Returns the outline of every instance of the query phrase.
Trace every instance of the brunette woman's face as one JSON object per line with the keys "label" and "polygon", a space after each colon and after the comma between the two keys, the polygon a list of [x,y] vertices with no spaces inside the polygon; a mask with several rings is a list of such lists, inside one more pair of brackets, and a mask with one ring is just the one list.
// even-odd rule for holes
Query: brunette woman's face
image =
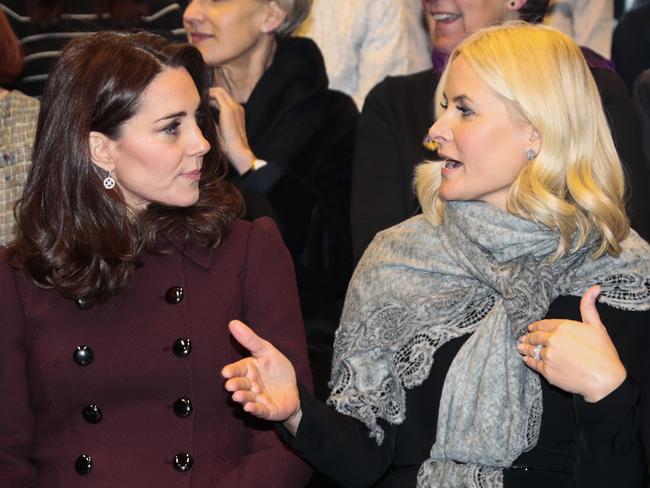
{"label": "brunette woman's face", "polygon": [[[468,36],[482,28],[501,23],[506,20],[518,18],[517,12],[512,5],[511,0],[423,0],[424,7],[432,43],[437,50],[448,54]],[[519,6],[520,1],[514,3]]]}
{"label": "brunette woman's face", "polygon": [[268,13],[268,2],[261,0],[191,0],[184,13],[183,19],[189,42],[199,49],[206,63],[214,67],[243,62],[247,62],[248,55],[253,51],[261,36],[267,34],[264,28]]}
{"label": "brunette woman's face", "polygon": [[158,74],[142,94],[137,113],[122,125],[120,139],[108,142],[113,173],[129,207],[138,212],[150,202],[158,202],[166,205],[184,207],[193,205],[199,198],[199,185],[203,156],[210,150],[210,145],[204,137],[197,123],[197,114],[200,104],[200,97],[193,80],[185,68],[168,68]]}

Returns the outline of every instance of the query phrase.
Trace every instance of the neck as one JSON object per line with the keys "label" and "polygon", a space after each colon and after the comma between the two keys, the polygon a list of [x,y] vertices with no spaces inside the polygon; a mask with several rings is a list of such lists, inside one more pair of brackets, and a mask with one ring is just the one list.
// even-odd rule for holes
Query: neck
{"label": "neck", "polygon": [[263,37],[243,55],[223,65],[214,68],[214,84],[227,90],[236,101],[240,103],[246,103],[255,87],[274,59],[277,43],[273,35],[268,35]]}

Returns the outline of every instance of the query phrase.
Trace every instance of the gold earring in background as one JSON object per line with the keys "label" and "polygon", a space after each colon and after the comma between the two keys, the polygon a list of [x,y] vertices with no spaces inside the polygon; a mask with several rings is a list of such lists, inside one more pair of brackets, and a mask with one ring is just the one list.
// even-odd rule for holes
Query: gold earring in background
{"label": "gold earring in background", "polygon": [[439,145],[428,133],[423,139],[422,144],[427,150],[434,152],[438,150],[440,146]]}

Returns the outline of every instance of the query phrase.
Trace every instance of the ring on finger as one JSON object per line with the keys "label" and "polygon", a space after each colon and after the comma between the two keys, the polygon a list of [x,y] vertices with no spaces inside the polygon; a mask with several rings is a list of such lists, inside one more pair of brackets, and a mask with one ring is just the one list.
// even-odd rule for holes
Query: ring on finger
{"label": "ring on finger", "polygon": [[541,354],[542,348],[545,347],[541,344],[538,344],[534,347],[533,352],[533,357],[538,361],[542,361]]}

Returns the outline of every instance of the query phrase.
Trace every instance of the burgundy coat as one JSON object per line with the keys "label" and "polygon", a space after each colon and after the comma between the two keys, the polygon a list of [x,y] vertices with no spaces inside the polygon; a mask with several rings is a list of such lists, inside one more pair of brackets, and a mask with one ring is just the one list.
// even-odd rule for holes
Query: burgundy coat
{"label": "burgundy coat", "polygon": [[3,292],[0,317],[0,486],[4,488],[225,487],[304,487],[311,473],[308,466],[283,446],[270,424],[253,420],[229,399],[219,372],[224,365],[247,355],[236,347],[226,328],[229,319],[240,318],[284,352],[294,363],[299,381],[310,383],[306,346],[291,259],[272,220],[260,219],[252,223],[237,222],[227,240],[216,249],[207,250],[176,239],[169,239],[171,255],[146,255],[131,287],[124,294],[85,310],[55,291],[38,289],[7,265],[5,249],[0,252],[0,288]]}

